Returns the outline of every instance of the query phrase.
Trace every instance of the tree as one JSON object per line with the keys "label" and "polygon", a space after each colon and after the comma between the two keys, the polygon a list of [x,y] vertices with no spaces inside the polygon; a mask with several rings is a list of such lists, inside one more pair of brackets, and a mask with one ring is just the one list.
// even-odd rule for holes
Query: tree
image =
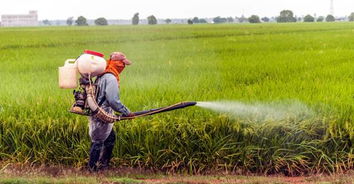
{"label": "tree", "polygon": [[148,23],[149,25],[153,25],[157,24],[157,20],[155,16],[154,15],[150,15],[152,16],[147,17]]}
{"label": "tree", "polygon": [[67,25],[71,26],[73,23],[73,17],[69,17],[66,21]]}
{"label": "tree", "polygon": [[230,17],[227,17],[227,22],[229,23],[233,23],[234,22],[234,18]]}
{"label": "tree", "polygon": [[87,26],[88,25],[87,20],[85,17],[81,16],[79,16],[76,21],[75,20],[76,25],[81,26]]}
{"label": "tree", "polygon": [[193,21],[190,19],[188,19],[187,22],[189,24],[193,24]]}
{"label": "tree", "polygon": [[166,24],[170,24],[172,21],[171,19],[165,19]]}
{"label": "tree", "polygon": [[305,21],[303,22],[314,22],[315,20],[315,18],[314,17],[310,15],[306,15],[303,20]]}
{"label": "tree", "polygon": [[138,25],[139,23],[139,13],[135,13],[132,19],[132,24],[134,25]]}
{"label": "tree", "polygon": [[260,23],[260,19],[259,16],[255,15],[252,15],[252,16],[248,18],[248,21],[251,23]]}
{"label": "tree", "polygon": [[200,23],[200,22],[198,17],[195,17],[192,19],[193,23],[193,24],[197,24]]}
{"label": "tree", "polygon": [[353,12],[349,15],[348,19],[349,17],[349,21],[354,21],[354,12]]}
{"label": "tree", "polygon": [[328,15],[326,18],[326,22],[334,22],[335,21],[335,17],[332,15]]}
{"label": "tree", "polygon": [[323,22],[324,21],[324,17],[323,16],[319,16],[316,21],[319,22]]}
{"label": "tree", "polygon": [[208,23],[205,19],[199,19],[199,23],[203,24]]}
{"label": "tree", "polygon": [[280,12],[280,16],[278,17],[277,18],[277,22],[281,23],[286,22],[296,22],[296,18],[294,16],[293,12],[290,10],[284,10]]}
{"label": "tree", "polygon": [[216,16],[213,20],[214,23],[216,24],[220,23],[224,23],[228,21],[227,20],[226,18],[223,18],[219,16],[217,18]]}
{"label": "tree", "polygon": [[52,24],[48,21],[50,20],[45,19],[47,20],[44,20],[42,21],[44,25],[50,25]]}
{"label": "tree", "polygon": [[264,22],[269,22],[271,20],[267,17],[264,17],[260,19]]}
{"label": "tree", "polygon": [[95,25],[102,25],[100,26],[104,25],[108,25],[108,24],[107,20],[103,17],[101,17],[99,18],[94,21],[95,23]]}

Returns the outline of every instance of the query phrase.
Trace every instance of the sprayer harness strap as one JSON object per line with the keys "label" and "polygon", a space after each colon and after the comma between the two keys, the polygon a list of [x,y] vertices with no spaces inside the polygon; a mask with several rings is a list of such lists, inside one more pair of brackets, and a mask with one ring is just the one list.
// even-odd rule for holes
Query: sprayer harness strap
{"label": "sprayer harness strap", "polygon": [[85,87],[85,88],[87,95],[87,101],[88,105],[92,112],[92,114],[91,116],[100,120],[107,123],[112,123],[116,121],[117,119],[117,117],[109,114],[100,107],[97,103],[93,85],[90,81],[90,84]]}
{"label": "sprayer harness strap", "polygon": [[[101,79],[99,78],[103,75],[99,76],[98,76],[95,81],[94,84],[96,88],[95,93],[95,94],[94,98],[97,103],[98,98],[97,100],[98,93],[100,90],[98,83],[98,81]],[[101,107],[106,98],[104,95],[103,98],[98,104],[99,107]]]}

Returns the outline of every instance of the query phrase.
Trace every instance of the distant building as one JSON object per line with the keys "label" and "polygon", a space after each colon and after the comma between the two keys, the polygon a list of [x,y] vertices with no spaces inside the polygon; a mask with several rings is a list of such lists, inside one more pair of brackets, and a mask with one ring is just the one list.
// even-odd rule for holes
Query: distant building
{"label": "distant building", "polygon": [[2,15],[1,18],[1,26],[8,27],[28,26],[37,26],[39,25],[38,20],[38,16],[37,11],[30,11],[29,14],[15,15]]}

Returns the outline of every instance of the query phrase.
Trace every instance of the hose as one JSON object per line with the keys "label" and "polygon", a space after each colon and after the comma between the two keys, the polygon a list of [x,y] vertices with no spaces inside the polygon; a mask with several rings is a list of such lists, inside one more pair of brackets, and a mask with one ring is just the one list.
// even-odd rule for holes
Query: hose
{"label": "hose", "polygon": [[125,116],[123,115],[117,116],[109,114],[106,112],[101,108],[100,108],[95,99],[94,90],[93,86],[90,82],[90,85],[87,85],[85,89],[87,94],[87,103],[89,107],[92,112],[92,116],[104,122],[108,123],[112,123],[123,120],[129,120],[141,117],[155,114],[174,110],[187,107],[196,105],[196,102],[182,102],[162,108],[154,109],[143,111],[134,112],[132,116]]}

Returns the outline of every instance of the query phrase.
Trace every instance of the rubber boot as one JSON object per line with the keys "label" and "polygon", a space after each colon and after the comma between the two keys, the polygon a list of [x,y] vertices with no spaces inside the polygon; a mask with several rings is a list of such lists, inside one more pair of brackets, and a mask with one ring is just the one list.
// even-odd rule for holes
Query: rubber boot
{"label": "rubber boot", "polygon": [[91,143],[90,154],[90,156],[88,166],[90,171],[92,172],[96,172],[98,170],[97,165],[97,163],[100,157],[101,151],[103,147],[103,143]]}
{"label": "rubber boot", "polygon": [[109,164],[112,157],[112,154],[116,138],[115,132],[112,130],[110,134],[104,142],[102,153],[99,160],[100,165],[99,169],[105,170],[109,168]]}

